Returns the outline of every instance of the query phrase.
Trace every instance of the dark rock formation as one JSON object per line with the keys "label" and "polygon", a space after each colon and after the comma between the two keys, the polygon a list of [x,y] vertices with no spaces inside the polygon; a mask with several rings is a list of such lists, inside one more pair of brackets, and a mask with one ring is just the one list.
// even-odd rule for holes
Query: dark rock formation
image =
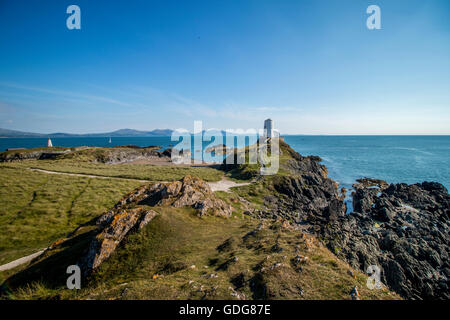
{"label": "dark rock formation", "polygon": [[399,184],[388,184],[382,180],[366,178],[361,179],[354,185],[353,200],[354,212],[347,215],[343,194],[338,192],[338,185],[327,177],[327,169],[318,162],[322,159],[315,157],[304,157],[294,151],[288,145],[282,145],[283,152],[288,152],[293,159],[283,166],[291,175],[277,175],[272,179],[273,195],[263,197],[267,209],[266,216],[295,220],[322,238],[333,252],[352,266],[366,272],[369,266],[376,265],[381,269],[381,281],[402,296],[409,299],[450,299],[450,262],[449,231],[450,197],[445,187],[438,183],[428,182],[413,185]]}
{"label": "dark rock formation", "polygon": [[169,149],[165,149],[162,153],[162,157],[163,156],[170,158],[172,154],[172,148],[167,148]]}
{"label": "dark rock formation", "polygon": [[288,146],[285,142],[280,141],[283,152],[289,153],[293,159],[284,164],[282,169],[290,171],[290,176],[281,175],[273,177],[273,187],[277,193],[277,197],[265,197],[265,204],[278,216],[285,218],[293,218],[298,221],[306,220],[313,225],[321,225],[344,215],[346,208],[343,200],[343,196],[339,192],[337,183],[331,179],[327,177],[327,170],[325,166],[320,164],[321,158],[312,156],[303,157]]}
{"label": "dark rock formation", "polygon": [[[337,186],[332,180],[317,172],[316,173],[310,172],[309,174],[305,174],[295,177],[277,177],[274,182],[274,188],[280,195],[276,202],[277,213],[281,216],[294,213],[297,220],[303,220],[307,219],[312,224],[326,223],[330,219],[334,219],[345,214],[345,205],[338,192]],[[266,199],[266,204],[270,206],[268,199]]]}
{"label": "dark rock formation", "polygon": [[448,234],[450,230],[449,220],[450,208],[450,197],[445,187],[438,183],[430,182],[425,182],[420,184],[409,185],[403,184],[380,184],[368,186],[364,184],[355,185],[355,191],[353,195],[354,205],[354,212],[346,216],[342,216],[321,229],[322,235],[327,242],[328,247],[354,267],[361,268],[364,272],[371,265],[377,265],[381,270],[381,281],[406,298],[413,299],[450,299],[450,264],[449,259],[450,251]]}

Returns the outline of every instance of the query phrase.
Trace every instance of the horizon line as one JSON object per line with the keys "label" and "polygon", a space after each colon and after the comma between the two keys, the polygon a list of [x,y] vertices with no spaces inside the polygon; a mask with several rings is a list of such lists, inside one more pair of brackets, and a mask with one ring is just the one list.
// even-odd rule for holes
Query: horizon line
{"label": "horizon line", "polygon": [[[284,133],[286,134],[280,133],[280,136],[450,136],[450,133]],[[87,132],[83,133],[75,132],[76,133],[70,132],[57,131],[51,132],[38,132],[24,131],[16,129],[12,129],[0,128],[0,130],[4,130],[15,131],[19,133],[26,134],[49,135],[61,135],[65,134],[70,135],[94,135],[109,134],[124,130],[128,130],[142,132],[165,131],[170,129],[173,133],[179,129],[162,128],[150,129],[140,129],[124,128],[116,129],[111,131],[97,132]],[[229,132],[231,130],[237,130],[229,128],[227,129],[209,128],[211,129],[203,129],[202,132],[210,130],[213,131]],[[122,135],[119,137],[147,137],[149,136],[129,135]],[[0,138],[27,138],[27,137],[13,137],[3,136],[0,133]],[[171,136],[169,135],[153,135],[156,136]],[[195,133],[189,131],[190,135]],[[106,135],[108,136],[115,137],[112,135]],[[41,138],[39,137],[34,137],[34,138]],[[64,138],[62,137],[56,137],[59,138]],[[33,138],[33,137],[28,137],[29,138]]]}

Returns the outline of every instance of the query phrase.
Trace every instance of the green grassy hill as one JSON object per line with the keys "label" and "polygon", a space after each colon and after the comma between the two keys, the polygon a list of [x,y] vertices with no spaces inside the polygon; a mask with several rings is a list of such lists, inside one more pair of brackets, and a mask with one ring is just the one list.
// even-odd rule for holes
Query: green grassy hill
{"label": "green grassy hill", "polygon": [[[397,295],[386,289],[370,290],[366,287],[367,276],[353,269],[339,259],[311,234],[285,219],[259,218],[248,212],[267,209],[266,196],[279,196],[274,185],[290,174],[290,161],[294,159],[289,146],[282,144],[281,169],[279,175],[259,178],[250,185],[234,188],[229,192],[216,192],[215,196],[232,206],[232,216],[227,218],[216,216],[199,216],[197,210],[190,207],[175,207],[168,205],[152,206],[136,203],[131,206],[154,210],[159,214],[139,232],[130,232],[113,253],[96,271],[83,281],[81,290],[66,289],[66,266],[77,263],[96,234],[96,217],[110,209],[126,193],[143,184],[136,180],[122,180],[116,178],[146,179],[153,181],[174,181],[188,174],[210,181],[216,181],[225,176],[232,180],[257,175],[258,165],[242,165],[226,172],[206,167],[157,166],[124,164],[112,165],[95,163],[86,159],[32,160],[0,164],[1,186],[0,195],[1,225],[6,227],[0,237],[0,264],[49,246],[53,249],[28,264],[0,273],[3,297],[9,299],[351,299],[350,292],[357,285],[361,299],[399,299]],[[89,174],[112,178],[108,179],[81,177],[34,172],[30,168],[39,168],[52,171]],[[312,160],[304,158],[308,166]]]}
{"label": "green grassy hill", "polygon": [[217,217],[198,217],[192,209],[161,208],[157,217],[142,231],[131,235],[121,247],[101,266],[99,270],[84,282],[81,290],[68,290],[65,286],[65,267],[76,262],[75,258],[87,244],[85,240],[91,230],[88,226],[81,230],[67,243],[62,245],[43,259],[12,277],[7,283],[11,291],[9,298],[20,299],[247,299],[350,299],[350,291],[357,285],[362,299],[398,299],[398,296],[386,290],[369,290],[365,285],[367,277],[340,261],[314,238],[280,221],[260,223],[254,219],[238,215],[228,219]]}

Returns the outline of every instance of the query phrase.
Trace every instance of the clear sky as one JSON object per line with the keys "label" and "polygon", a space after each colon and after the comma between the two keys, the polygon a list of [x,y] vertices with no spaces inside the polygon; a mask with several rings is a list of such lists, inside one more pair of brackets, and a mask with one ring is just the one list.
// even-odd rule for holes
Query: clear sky
{"label": "clear sky", "polygon": [[[342,0],[338,1],[312,0],[277,1],[273,0],[141,1],[92,1],[0,0],[0,128],[39,132],[101,132],[125,128],[148,130],[159,128],[184,128],[193,130],[193,120],[203,120],[204,128],[260,128],[264,119],[270,116],[281,133],[297,134],[450,134],[450,0],[428,0]],[[81,7],[81,30],[68,30],[66,26],[66,9],[71,3]],[[371,3],[381,7],[381,30],[368,30],[366,26],[366,9]]]}

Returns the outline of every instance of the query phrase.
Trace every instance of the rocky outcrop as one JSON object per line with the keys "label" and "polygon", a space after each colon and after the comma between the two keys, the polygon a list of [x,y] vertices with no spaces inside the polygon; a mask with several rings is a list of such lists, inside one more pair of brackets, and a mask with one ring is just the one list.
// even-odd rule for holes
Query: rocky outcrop
{"label": "rocky outcrop", "polygon": [[25,149],[9,151],[0,153],[0,162],[9,162],[27,160],[43,160],[66,159],[79,159],[108,164],[113,164],[124,163],[139,160],[143,160],[164,158],[169,160],[171,156],[171,149],[161,151],[159,147],[154,146],[146,147],[141,147],[130,145],[125,146],[118,146],[109,148],[87,147],[64,148],[60,147]]}
{"label": "rocky outcrop", "polygon": [[265,198],[265,204],[275,216],[283,218],[293,219],[299,222],[306,221],[314,226],[319,226],[344,215],[346,210],[342,195],[339,192],[337,183],[331,179],[327,177],[327,171],[326,167],[320,164],[321,158],[312,156],[304,157],[293,150],[286,144],[280,140],[282,151],[288,153],[293,159],[284,164],[282,169],[289,171],[291,175],[280,175],[273,178],[273,186],[276,192],[277,196],[269,196]]}
{"label": "rocky outcrop", "polygon": [[312,224],[320,224],[325,223],[329,220],[344,215],[345,211],[345,205],[338,192],[337,185],[331,180],[318,174],[311,173],[307,174],[303,174],[297,177],[288,177],[286,176],[275,179],[274,188],[281,195],[273,202],[266,198],[266,204],[273,207],[276,215],[286,218],[294,218],[298,221],[307,220]]}
{"label": "rocky outcrop", "polygon": [[271,187],[275,192],[264,197],[266,209],[265,216],[294,220],[319,236],[333,252],[352,266],[366,272],[370,265],[377,265],[381,271],[381,281],[407,299],[450,299],[450,262],[449,231],[450,197],[447,190],[440,183],[428,182],[413,185],[399,184],[388,185],[385,181],[367,178],[359,179],[354,186],[353,199],[353,212],[347,215],[343,192],[339,192],[337,184],[327,176],[327,170],[320,162],[320,157],[304,157],[294,151],[288,145],[282,145],[283,152],[288,153],[293,159],[282,165],[291,174],[274,176],[271,180]]}
{"label": "rocky outcrop", "polygon": [[232,148],[226,146],[226,145],[221,144],[206,148],[204,151],[207,153],[213,153],[217,155],[226,155],[233,150],[232,149]]}
{"label": "rocky outcrop", "polygon": [[[118,148],[112,148],[102,149],[95,152],[93,161],[108,164],[116,164],[125,163],[133,161],[164,158],[170,158],[170,154],[164,151],[156,150],[160,147],[151,147],[147,148],[133,147],[122,148],[116,147]],[[74,154],[73,157],[77,157],[77,154]]]}
{"label": "rocky outcrop", "polygon": [[168,183],[159,183],[151,185],[145,185],[138,188],[124,197],[115,205],[113,209],[99,217],[96,222],[99,231],[90,243],[89,248],[79,262],[81,268],[84,275],[87,276],[100,266],[116,249],[125,237],[131,232],[135,232],[140,230],[159,214],[154,209],[148,209],[148,206],[155,207],[165,206],[180,207],[189,206],[197,210],[200,215],[217,215],[227,217],[231,216],[232,211],[231,206],[222,200],[217,198],[206,182],[199,178],[186,176],[182,180]]}
{"label": "rocky outcrop", "polygon": [[450,251],[448,234],[450,230],[449,220],[450,208],[450,197],[445,187],[438,183],[425,182],[420,184],[409,185],[403,184],[393,184],[389,185],[380,183],[369,185],[362,183],[355,185],[355,191],[353,195],[354,207],[354,212],[348,215],[342,216],[322,229],[322,234],[330,249],[353,266],[365,271],[371,265],[377,265],[381,270],[381,281],[407,299],[450,299],[450,264],[449,259]]}
{"label": "rocky outcrop", "polygon": [[161,183],[151,186],[146,192],[147,195],[139,202],[140,204],[157,205],[169,205],[175,207],[191,206],[195,209],[197,209],[200,215],[218,215],[228,217],[232,215],[231,206],[224,201],[216,197],[207,183],[198,177],[186,176],[182,180],[169,183]]}
{"label": "rocky outcrop", "polygon": [[101,227],[100,231],[91,242],[87,253],[83,256],[78,265],[80,266],[82,271],[85,276],[88,275],[97,268],[114,252],[117,247],[130,231],[139,231],[153,219],[157,214],[157,212],[140,208],[125,210],[111,211],[102,216],[99,220],[98,223]]}
{"label": "rocky outcrop", "polygon": [[224,201],[218,198],[211,189],[208,183],[199,178],[188,175],[178,181],[162,183],[158,183],[151,185],[145,185],[138,188],[125,196],[115,205],[115,209],[125,207],[133,204],[155,206],[169,206],[178,207],[189,206],[197,210],[200,215],[217,215],[227,217],[231,216],[232,211],[232,207]]}
{"label": "rocky outcrop", "polygon": [[72,152],[70,148],[65,149],[63,148],[38,148],[34,149],[23,149],[4,152],[0,153],[0,162],[10,162],[28,160],[45,160],[54,159],[65,154]]}

